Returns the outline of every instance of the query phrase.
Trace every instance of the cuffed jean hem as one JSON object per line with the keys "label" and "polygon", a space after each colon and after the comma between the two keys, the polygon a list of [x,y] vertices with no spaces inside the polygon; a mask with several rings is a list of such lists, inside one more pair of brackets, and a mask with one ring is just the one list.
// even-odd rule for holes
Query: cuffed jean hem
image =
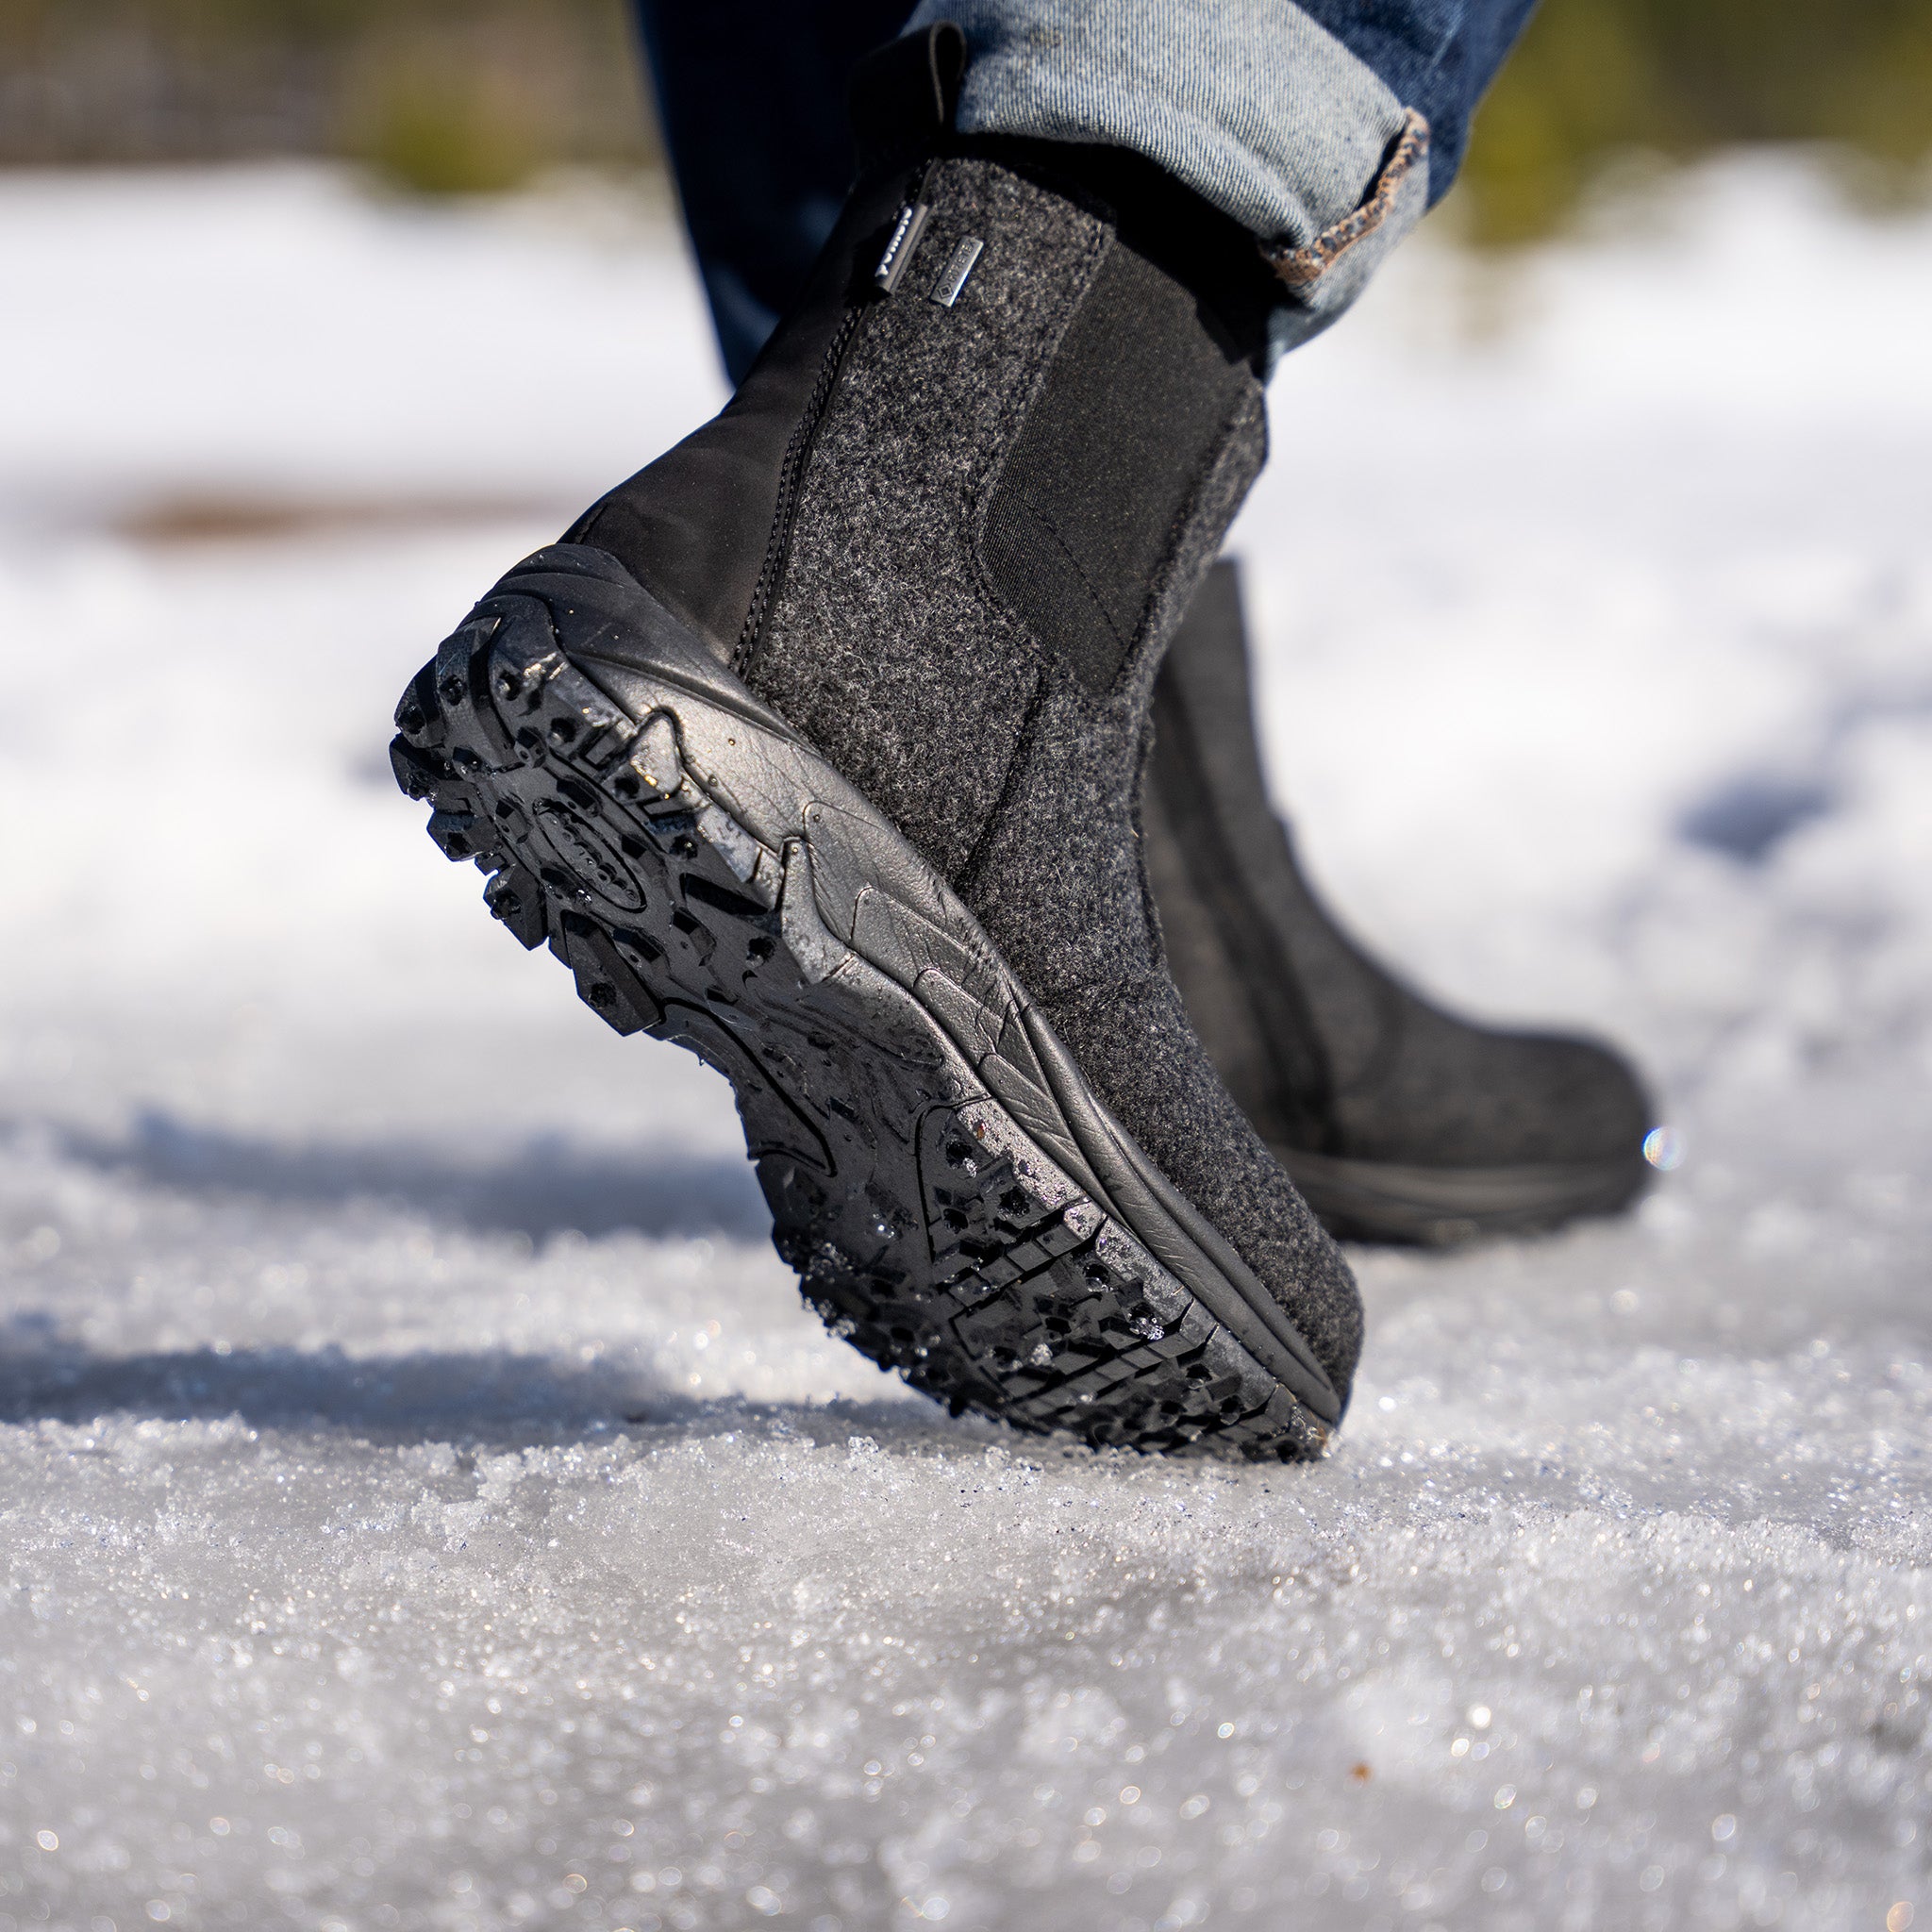
{"label": "cuffed jean hem", "polygon": [[957,113],[960,130],[1116,145],[1140,152],[1254,233],[1282,280],[1283,293],[1271,339],[1276,355],[1304,341],[1338,318],[1428,205],[1427,126],[1369,66],[1290,0],[921,0],[908,30],[952,19],[964,30],[972,55]]}
{"label": "cuffed jean hem", "polygon": [[1429,128],[1422,114],[1409,108],[1404,125],[1359,206],[1304,244],[1263,242],[1261,251],[1283,286],[1284,295],[1270,319],[1271,363],[1324,329],[1351,306],[1381,263],[1427,210],[1429,195]]}

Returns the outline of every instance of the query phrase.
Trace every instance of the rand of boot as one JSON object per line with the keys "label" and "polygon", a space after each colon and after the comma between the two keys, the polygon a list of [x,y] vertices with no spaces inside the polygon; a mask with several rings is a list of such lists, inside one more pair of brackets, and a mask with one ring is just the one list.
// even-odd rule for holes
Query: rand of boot
{"label": "rand of boot", "polygon": [[1173,973],[1191,1018],[1228,1088],[1329,1229],[1347,1238],[1441,1244],[1475,1236],[1548,1228],[1581,1215],[1612,1213],[1633,1200],[1651,1172],[1641,1154],[1651,1106],[1629,1063],[1606,1046],[1579,1037],[1507,1030],[1458,1018],[1412,990],[1341,929],[1300,871],[1289,831],[1270,805],[1253,714],[1249,658],[1237,566],[1224,559],[1209,573],[1174,640],[1158,682],[1144,816],[1147,863]]}
{"label": "rand of boot", "polygon": [[782,1253],[834,1329],[952,1406],[1123,1445],[1288,1457],[1315,1452],[1342,1412],[1359,1342],[1359,1305],[1345,1262],[1213,1073],[1161,963],[1134,817],[1158,655],[1262,459],[1266,274],[1248,237],[1133,157],[951,138],[948,107],[964,55],[953,29],[901,40],[861,72],[862,176],[808,289],[721,416],[618,489],[489,593],[405,694],[394,756],[404,788],[432,802],[431,837],[491,874],[490,905],[527,946],[548,941],[607,1020],[690,1046],[731,1078]]}

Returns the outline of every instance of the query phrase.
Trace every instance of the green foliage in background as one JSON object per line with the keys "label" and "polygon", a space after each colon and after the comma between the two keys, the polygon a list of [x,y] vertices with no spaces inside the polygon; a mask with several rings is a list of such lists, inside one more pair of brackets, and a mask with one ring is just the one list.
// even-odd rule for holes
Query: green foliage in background
{"label": "green foliage in background", "polygon": [[[0,0],[0,160],[125,160],[285,151],[354,155],[398,187],[432,193],[500,191],[556,160],[646,162],[656,155],[623,0]],[[1908,181],[1932,149],[1932,0],[1546,0],[1480,114],[1457,200],[1464,231],[1482,245],[1508,246],[1559,227],[1607,159],[1634,149],[1682,158],[1738,141],[1824,141],[1866,158],[1874,180]]]}
{"label": "green foliage in background", "polygon": [[[545,47],[527,21],[500,17],[469,22],[459,33],[436,33],[425,21],[396,25],[358,44],[342,89],[340,126],[343,147],[393,188],[426,195],[500,192],[516,187],[545,163],[567,159],[627,158],[642,147],[645,136],[638,107],[626,91],[615,125],[608,112],[595,130],[573,91],[583,84],[585,20],[572,22],[571,58],[559,61],[555,39]],[[623,63],[630,58],[627,46],[612,45],[607,57]]]}
{"label": "green foliage in background", "polygon": [[624,0],[0,0],[0,160],[161,160],[276,153],[334,153],[361,160],[394,187],[428,194],[502,192],[556,161],[652,163],[658,158]]}
{"label": "green foliage in background", "polygon": [[1932,155],[1932,0],[1545,0],[1481,109],[1457,192],[1466,234],[1480,245],[1504,246],[1540,239],[1559,227],[1607,160],[1634,149],[1681,159],[1736,142],[1801,141],[1833,142],[1868,163],[1867,179],[1907,190]]}
{"label": "green foliage in background", "polygon": [[349,118],[346,145],[388,184],[407,192],[429,195],[502,192],[525,182],[542,157],[542,130],[513,92],[464,75],[453,75],[433,62],[409,62],[383,71],[369,86]]}

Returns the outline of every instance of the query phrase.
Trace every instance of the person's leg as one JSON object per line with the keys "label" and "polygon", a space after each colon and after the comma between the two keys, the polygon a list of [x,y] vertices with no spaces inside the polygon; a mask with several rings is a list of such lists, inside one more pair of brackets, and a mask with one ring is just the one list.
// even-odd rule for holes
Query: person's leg
{"label": "person's leg", "polygon": [[1307,1454],[1341,1416],[1360,1342],[1360,1309],[1347,1268],[1214,1073],[1163,965],[1134,819],[1160,657],[1266,453],[1261,382],[1272,356],[1334,317],[1427,196],[1422,117],[1338,40],[1293,8],[1238,7],[1246,40],[1200,7],[1092,9],[1119,30],[1093,40],[1074,8],[1035,15],[1035,75],[1102,77],[1105,109],[1031,131],[1025,51],[982,8],[993,103],[953,125],[966,47],[957,27],[908,33],[860,69],[861,173],[808,281],[719,418],[615,491],[496,587],[419,676],[399,708],[398,779],[435,805],[431,836],[491,874],[491,907],[526,946],[546,941],[614,1027],[680,1040],[733,1079],[783,1252],[839,1332],[954,1405],[1148,1448],[1213,1440],[1243,1454]]}
{"label": "person's leg", "polygon": [[690,1044],[733,1078],[782,1251],[839,1331],[938,1395],[1025,1424],[1153,1448],[1211,1439],[1243,1454],[1307,1454],[1341,1415],[1359,1344],[1359,1305],[1345,1264],[1214,1074],[1160,965],[1132,822],[1151,689],[1163,646],[1265,454],[1261,379],[1277,285],[1250,233],[1138,155],[1087,145],[959,138],[949,125],[965,48],[956,31],[894,41],[861,70],[862,172],[812,275],[721,415],[592,508],[561,542],[514,570],[449,640],[398,708],[397,769],[444,851],[492,873],[491,906],[526,945],[548,941],[605,1018]]}

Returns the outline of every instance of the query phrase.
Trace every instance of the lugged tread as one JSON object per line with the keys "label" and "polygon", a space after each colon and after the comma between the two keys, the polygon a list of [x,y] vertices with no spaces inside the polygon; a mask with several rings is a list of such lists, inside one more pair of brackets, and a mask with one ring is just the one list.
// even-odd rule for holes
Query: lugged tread
{"label": "lugged tread", "polygon": [[[612,692],[634,689],[594,652],[574,658],[556,632],[578,617],[521,588],[514,575],[456,629],[403,695],[391,759],[402,790],[431,806],[430,835],[445,856],[483,869],[490,909],[528,948],[547,941],[587,1003],[621,1034],[646,1032],[693,1050],[731,1080],[781,1257],[800,1274],[803,1293],[834,1331],[938,1400],[1036,1430],[1064,1429],[1094,1444],[1288,1459],[1319,1454],[1327,1429],[1015,1116],[956,1042],[980,1039],[1029,1115],[1052,1112],[1022,1026],[981,1005],[997,991],[1000,971],[939,903],[916,908],[866,883],[870,828],[838,802],[810,803],[792,835],[760,839],[721,774],[693,773],[692,731],[715,746],[721,710],[667,672],[645,716]],[[841,939],[821,915],[813,867],[834,867],[855,943]],[[761,728],[747,694],[740,730]],[[882,973],[856,946],[897,966]]]}

